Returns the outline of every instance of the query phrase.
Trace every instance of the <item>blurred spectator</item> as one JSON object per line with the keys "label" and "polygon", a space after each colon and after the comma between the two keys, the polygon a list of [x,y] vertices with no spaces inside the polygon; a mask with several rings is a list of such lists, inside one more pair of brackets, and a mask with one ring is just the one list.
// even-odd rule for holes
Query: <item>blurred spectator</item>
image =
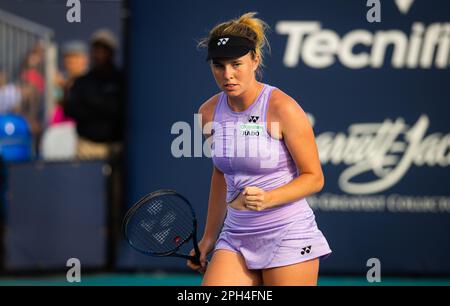
{"label": "blurred spectator", "polygon": [[21,92],[19,87],[12,83],[9,83],[6,74],[0,66],[0,114],[4,113],[2,114],[13,112],[18,109],[22,98]]}
{"label": "blurred spectator", "polygon": [[20,73],[20,85],[22,89],[26,94],[22,96],[22,100],[19,108],[17,112],[21,115],[25,117],[28,123],[36,145],[38,143],[42,130],[43,124],[44,109],[43,105],[45,85],[45,79],[42,72],[43,71],[44,57],[44,49],[41,43],[37,43],[32,49],[26,57]]}
{"label": "blurred spectator", "polygon": [[115,241],[119,241],[120,233],[120,226],[121,208],[123,204],[123,189],[124,183],[122,146],[124,130],[124,113],[125,109],[124,92],[124,82],[123,75],[115,65],[114,60],[118,44],[113,34],[107,30],[98,30],[93,35],[90,43],[91,69],[86,75],[76,79],[68,94],[64,108],[66,115],[75,119],[77,127],[78,138],[77,147],[77,159],[107,159],[111,167],[111,176],[109,181],[110,215],[110,234],[111,238],[110,257],[110,267],[114,262]]}
{"label": "blurred spectator", "polygon": [[89,62],[88,53],[88,46],[84,42],[80,41],[72,41],[65,44],[62,49],[63,59],[63,63],[66,75],[66,80],[69,85],[70,86],[75,79],[83,75],[87,72]]}
{"label": "blurred spectator", "polygon": [[91,61],[91,69],[86,75],[76,79],[69,91],[64,107],[65,115],[72,117],[76,121],[79,138],[77,148],[77,157],[81,159],[102,159],[110,157],[121,149],[121,143],[123,139],[124,105],[123,75],[115,65],[114,59],[118,44],[114,35],[108,30],[102,30],[95,31],[91,39],[90,51]]}
{"label": "blurred spectator", "polygon": [[64,108],[65,102],[68,97],[68,93],[74,82],[77,78],[82,76],[87,72],[89,60],[87,45],[81,41],[71,41],[64,44],[61,49],[63,64],[63,71],[56,74],[55,79],[56,86],[55,91],[55,95],[57,101],[50,120],[50,125],[45,131],[42,137],[40,154],[44,160],[70,160],[76,158],[76,153],[77,135],[75,127],[75,121],[71,118],[65,115]]}
{"label": "blurred spectator", "polygon": [[43,69],[44,53],[44,49],[41,43],[37,43],[32,49],[25,59],[22,69],[21,74],[21,79],[25,82],[33,86],[37,90],[39,94],[43,94],[45,89],[45,79],[42,73]]}
{"label": "blurred spectator", "polygon": [[88,55],[88,47],[84,42],[78,41],[72,41],[67,43],[62,47],[63,65],[63,70],[62,74],[57,74],[56,79],[57,87],[61,89],[61,93],[54,110],[50,124],[55,124],[65,122],[72,122],[71,118],[67,117],[64,112],[64,105],[66,98],[67,100],[68,93],[76,78],[83,76],[87,72],[89,60]]}
{"label": "blurred spectator", "polygon": [[6,73],[0,65],[0,114],[4,114],[13,113],[20,115],[26,115],[21,113],[24,108],[22,105],[23,101],[30,100],[33,94],[34,90],[30,85],[23,82],[17,82],[15,83],[9,80]]}

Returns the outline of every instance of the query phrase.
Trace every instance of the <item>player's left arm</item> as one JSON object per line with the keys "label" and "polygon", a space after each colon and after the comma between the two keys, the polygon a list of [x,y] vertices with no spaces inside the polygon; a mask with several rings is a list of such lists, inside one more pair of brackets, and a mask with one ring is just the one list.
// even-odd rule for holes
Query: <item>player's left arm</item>
{"label": "player's left arm", "polygon": [[[256,187],[246,187],[244,191],[246,206],[252,209],[260,210],[276,206],[295,201],[321,191],[324,185],[324,178],[319,158],[317,146],[315,141],[314,132],[306,114],[296,101],[277,89],[272,95],[270,103],[270,122],[279,122],[279,130],[286,145],[299,171],[300,175],[288,183],[278,188],[268,191],[264,191]],[[275,131],[270,131],[273,136]]]}

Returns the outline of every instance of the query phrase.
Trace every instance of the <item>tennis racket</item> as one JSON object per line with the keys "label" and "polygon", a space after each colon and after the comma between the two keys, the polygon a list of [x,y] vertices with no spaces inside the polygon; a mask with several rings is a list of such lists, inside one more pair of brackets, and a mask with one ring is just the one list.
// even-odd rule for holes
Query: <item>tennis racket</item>
{"label": "tennis racket", "polygon": [[[131,246],[138,251],[147,255],[160,257],[173,256],[188,259],[195,264],[200,265],[200,253],[197,242],[197,221],[194,210],[188,200],[177,192],[173,190],[164,189],[153,192],[144,197],[132,206],[126,214],[123,223],[123,233],[126,239]],[[193,240],[195,256],[178,253],[179,248],[191,239]]]}

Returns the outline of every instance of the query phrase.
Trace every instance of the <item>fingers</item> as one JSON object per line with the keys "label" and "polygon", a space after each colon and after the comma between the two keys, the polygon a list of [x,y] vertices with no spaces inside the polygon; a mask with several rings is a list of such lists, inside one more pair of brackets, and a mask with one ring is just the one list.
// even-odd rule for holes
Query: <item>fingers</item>
{"label": "fingers", "polygon": [[187,262],[187,266],[193,270],[201,272],[204,268],[203,266],[197,265],[193,263],[189,260]]}
{"label": "fingers", "polygon": [[258,201],[249,201],[244,199],[243,202],[243,206],[247,207],[250,206],[256,206],[261,203]]}
{"label": "fingers", "polygon": [[251,196],[249,195],[245,197],[245,201],[250,202],[255,202],[262,201],[262,196]]}
{"label": "fingers", "polygon": [[254,210],[259,211],[264,209],[264,195],[246,195],[243,200],[243,203],[245,207],[251,210]]}
{"label": "fingers", "polygon": [[246,204],[246,207],[251,210],[259,211],[263,210],[263,206],[259,203],[260,204]]}
{"label": "fingers", "polygon": [[[206,270],[206,260],[205,256],[201,255],[200,260],[200,265],[193,263],[191,260],[187,260],[187,266],[192,269],[197,271],[203,274]],[[191,256],[195,256],[195,251],[194,249],[188,254]]]}
{"label": "fingers", "polygon": [[204,274],[206,270],[207,267],[206,260],[205,258],[200,258],[200,264],[202,265],[197,265],[193,264],[193,269],[197,271],[202,274]]}
{"label": "fingers", "polygon": [[200,257],[201,267],[199,267],[199,269],[196,270],[202,274],[204,274],[206,272],[207,264],[206,260],[203,256],[201,259]]}
{"label": "fingers", "polygon": [[[191,268],[192,269],[196,270],[200,268],[200,266],[194,263],[190,260],[188,258],[187,262],[187,266]],[[194,249],[190,251],[189,256],[195,256],[195,251]]]}
{"label": "fingers", "polygon": [[243,202],[244,206],[245,206],[250,209],[254,210],[258,210],[262,209],[263,204],[264,200],[264,195],[265,191],[261,188],[252,186],[249,186],[244,188],[243,195],[244,195]]}
{"label": "fingers", "polygon": [[264,190],[258,187],[250,186],[244,188],[243,195],[248,196],[253,196],[262,195],[264,192]]}

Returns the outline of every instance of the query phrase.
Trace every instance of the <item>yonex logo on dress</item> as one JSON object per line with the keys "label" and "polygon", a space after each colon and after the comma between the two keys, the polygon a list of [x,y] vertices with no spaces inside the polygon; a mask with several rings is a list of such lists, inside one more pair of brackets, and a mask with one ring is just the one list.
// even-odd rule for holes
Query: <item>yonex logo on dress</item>
{"label": "yonex logo on dress", "polygon": [[229,38],[223,38],[219,39],[219,40],[217,44],[218,46],[223,45],[224,45],[228,42]]}
{"label": "yonex logo on dress", "polygon": [[308,246],[303,248],[302,247],[301,255],[309,254],[311,251],[311,247],[313,246]]}
{"label": "yonex logo on dress", "polygon": [[[260,168],[272,168],[277,166],[280,160],[280,146],[279,141],[274,140],[270,137],[263,139],[259,136],[269,136],[264,133],[266,122],[260,122],[261,116],[245,116],[243,121],[233,122],[228,121],[224,122],[218,122],[214,121],[206,123],[203,128],[197,123],[202,122],[202,116],[198,114],[194,114],[194,125],[193,132],[189,123],[181,121],[174,123],[171,129],[171,134],[179,134],[172,142],[171,149],[172,156],[176,158],[187,157],[202,157],[203,153],[207,157],[225,157],[229,158],[236,157],[247,157],[251,158],[256,157],[260,158]],[[203,141],[203,135],[211,135],[213,134],[217,137],[222,137],[226,136],[227,141],[213,141],[213,137],[209,137]],[[279,131],[279,122],[270,122],[270,131]],[[257,122],[250,121],[255,119]]]}
{"label": "yonex logo on dress", "polygon": [[259,117],[260,116],[249,116],[249,118],[248,122],[251,122],[256,123],[258,121]]}

